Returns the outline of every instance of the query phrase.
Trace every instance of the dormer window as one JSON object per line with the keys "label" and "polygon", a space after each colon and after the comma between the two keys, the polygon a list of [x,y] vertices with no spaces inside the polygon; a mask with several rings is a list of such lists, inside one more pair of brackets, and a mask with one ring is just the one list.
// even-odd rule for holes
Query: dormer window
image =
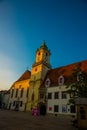
{"label": "dormer window", "polygon": [[49,78],[47,78],[45,82],[45,87],[49,87],[51,83],[51,82]]}
{"label": "dormer window", "polygon": [[83,81],[84,78],[81,71],[77,74],[77,81]]}
{"label": "dormer window", "polygon": [[59,85],[63,85],[64,83],[64,77],[62,76],[61,75],[58,79],[58,83]]}

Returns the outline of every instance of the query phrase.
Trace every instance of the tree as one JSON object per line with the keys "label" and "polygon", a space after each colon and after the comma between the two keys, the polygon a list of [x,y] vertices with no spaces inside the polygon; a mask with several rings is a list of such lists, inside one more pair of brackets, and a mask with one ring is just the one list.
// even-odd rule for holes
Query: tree
{"label": "tree", "polygon": [[73,80],[73,83],[69,83],[67,86],[67,93],[70,94],[70,98],[71,97],[69,101],[69,105],[70,103],[75,104],[75,100],[77,97],[86,98],[87,98],[87,74],[83,71],[81,69],[81,64],[76,65],[78,66],[73,70],[73,72],[71,76]]}

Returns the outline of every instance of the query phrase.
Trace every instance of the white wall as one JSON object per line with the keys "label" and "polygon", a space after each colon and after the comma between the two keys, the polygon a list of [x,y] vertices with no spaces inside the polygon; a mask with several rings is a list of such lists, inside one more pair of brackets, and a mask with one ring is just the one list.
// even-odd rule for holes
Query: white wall
{"label": "white wall", "polygon": [[[58,105],[59,107],[59,112],[55,112],[58,113],[66,113],[64,114],[70,113],[70,107],[71,106],[67,105],[69,99],[69,95],[67,93],[67,98],[66,99],[62,99],[62,93],[60,92],[65,91],[66,91],[66,86],[64,85],[60,86],[48,87],[47,89],[47,93],[51,92],[52,94],[52,99],[48,99],[47,104],[47,113],[55,113],[54,110],[54,105]],[[59,98],[58,99],[54,99],[54,94],[55,92],[59,92]],[[66,105],[66,112],[62,112],[62,107],[65,107]],[[52,108],[52,109],[51,110],[51,108]],[[49,111],[49,109],[50,109],[50,110]]]}

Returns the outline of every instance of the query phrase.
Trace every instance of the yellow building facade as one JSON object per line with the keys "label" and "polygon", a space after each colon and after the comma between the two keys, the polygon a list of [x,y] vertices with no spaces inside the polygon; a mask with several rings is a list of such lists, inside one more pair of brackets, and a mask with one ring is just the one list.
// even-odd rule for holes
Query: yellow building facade
{"label": "yellow building facade", "polygon": [[29,85],[31,72],[27,70],[28,71],[25,71],[23,75],[13,84],[10,90],[10,94],[8,106],[8,109],[14,110],[25,111],[26,107],[27,100],[29,92],[29,88],[30,86]]}

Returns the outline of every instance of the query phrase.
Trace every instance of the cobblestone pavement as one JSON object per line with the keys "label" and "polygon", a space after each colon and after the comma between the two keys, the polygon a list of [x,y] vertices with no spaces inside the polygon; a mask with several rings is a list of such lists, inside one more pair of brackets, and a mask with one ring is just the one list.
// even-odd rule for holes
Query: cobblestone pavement
{"label": "cobblestone pavement", "polygon": [[5,110],[1,110],[0,108],[0,130],[76,130],[78,129],[73,126],[72,125],[70,119],[71,121],[71,117],[69,116],[61,115],[55,116],[53,115],[39,116],[36,117],[31,115],[29,112],[21,112],[15,111]]}

